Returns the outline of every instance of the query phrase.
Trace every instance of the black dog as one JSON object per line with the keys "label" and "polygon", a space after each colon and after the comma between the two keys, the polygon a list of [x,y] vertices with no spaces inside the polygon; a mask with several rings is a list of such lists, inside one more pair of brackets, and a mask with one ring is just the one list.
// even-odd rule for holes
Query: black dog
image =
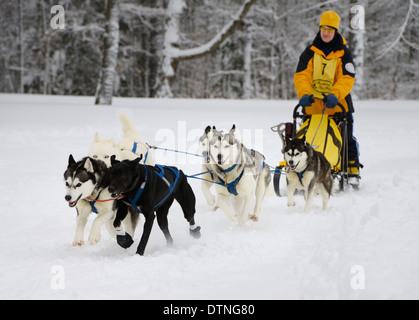
{"label": "black dog", "polygon": [[[185,219],[189,222],[190,228],[190,234],[195,238],[200,238],[200,227],[195,225],[194,217],[196,200],[192,189],[188,182],[186,177],[182,171],[174,167],[170,167],[157,165],[155,167],[139,164],[141,157],[131,161],[127,160],[120,162],[113,156],[111,160],[112,167],[109,170],[109,192],[116,196],[126,196],[123,200],[129,207],[130,211],[134,210],[139,213],[142,213],[145,217],[145,221],[143,233],[137,250],[137,254],[143,255],[151,232],[155,216],[157,216],[157,221],[160,228],[164,232],[168,247],[172,244],[173,240],[169,232],[167,214],[175,198],[183,210]],[[117,236],[118,244],[125,248],[129,247],[133,242],[131,236],[126,233],[125,236]],[[127,213],[127,208],[120,208],[117,215],[114,225],[117,226],[125,217]]]}

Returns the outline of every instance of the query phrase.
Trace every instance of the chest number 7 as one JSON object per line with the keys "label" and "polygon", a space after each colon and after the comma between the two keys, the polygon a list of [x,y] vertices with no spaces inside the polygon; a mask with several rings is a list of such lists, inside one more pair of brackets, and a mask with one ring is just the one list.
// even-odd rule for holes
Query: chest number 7
{"label": "chest number 7", "polygon": [[322,75],[324,75],[325,67],[328,65],[325,63],[323,63],[323,66]]}

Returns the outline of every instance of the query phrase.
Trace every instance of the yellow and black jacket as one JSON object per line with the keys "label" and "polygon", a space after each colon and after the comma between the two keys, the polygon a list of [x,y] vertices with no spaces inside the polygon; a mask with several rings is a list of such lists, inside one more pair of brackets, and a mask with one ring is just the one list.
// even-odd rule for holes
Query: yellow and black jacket
{"label": "yellow and black jacket", "polygon": [[[346,46],[346,41],[337,31],[333,40],[329,43],[325,43],[321,40],[320,31],[311,45],[301,54],[294,78],[294,82],[297,94],[299,98],[305,95],[314,95],[315,101],[311,107],[306,107],[306,114],[322,114],[324,107],[322,100],[325,94],[334,94],[347,111],[353,113],[354,109],[350,93],[355,81],[355,72],[351,52]],[[325,114],[333,114],[340,111],[340,106],[330,109],[326,109]]]}

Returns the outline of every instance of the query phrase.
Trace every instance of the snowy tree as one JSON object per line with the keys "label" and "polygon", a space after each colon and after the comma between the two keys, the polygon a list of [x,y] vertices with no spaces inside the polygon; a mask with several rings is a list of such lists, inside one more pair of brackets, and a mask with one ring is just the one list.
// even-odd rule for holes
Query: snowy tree
{"label": "snowy tree", "polygon": [[159,91],[158,96],[163,97],[169,97],[173,96],[171,89],[171,82],[175,74],[176,65],[181,61],[195,59],[203,56],[215,50],[230,36],[243,20],[250,8],[257,0],[245,0],[242,6],[236,15],[232,16],[231,21],[216,35],[208,42],[203,45],[189,49],[179,49],[178,40],[179,42],[179,23],[180,15],[185,7],[185,3],[184,0],[170,0],[167,12],[168,17],[164,43],[162,68],[163,80]]}
{"label": "snowy tree", "polygon": [[366,26],[368,38],[368,54],[366,58],[366,65],[365,70],[367,73],[364,78],[368,85],[363,86],[366,92],[366,98],[394,99],[399,98],[417,98],[418,90],[419,74],[418,70],[419,52],[419,38],[418,29],[419,5],[412,0],[406,1],[399,1],[383,0],[378,3],[373,1],[368,2],[369,5],[366,11]]}
{"label": "snowy tree", "polygon": [[366,44],[365,15],[365,10],[368,6],[368,0],[349,0],[349,6],[351,7],[350,11],[350,15],[347,20],[350,21],[349,34],[349,40],[351,47],[353,58],[354,64],[356,67],[356,79],[353,90],[352,97],[359,99],[364,99],[364,90],[365,86],[364,77],[364,73],[366,54],[365,50]]}
{"label": "snowy tree", "polygon": [[119,5],[118,0],[108,0],[106,12],[106,26],[105,28],[106,32],[104,36],[104,49],[102,69],[100,75],[96,96],[95,104],[109,105],[112,104],[112,100],[114,88],[115,70],[117,62],[119,43]]}
{"label": "snowy tree", "polygon": [[[253,0],[62,0],[58,3],[65,8],[65,30],[51,29],[51,8],[58,2],[51,0],[19,0],[15,1],[0,1],[0,91],[68,95],[85,95],[106,94],[108,104],[113,96],[148,97],[164,96],[204,98],[233,98],[296,99],[293,77],[300,54],[317,34],[320,14],[326,10],[335,10],[341,17],[341,33],[348,41],[348,46],[352,52],[357,73],[353,95],[362,98],[394,99],[399,98],[418,99],[419,93],[419,0]],[[365,8],[365,29],[353,29],[350,24],[357,12],[350,12],[356,5]],[[108,23],[111,13],[115,13],[112,23]]]}

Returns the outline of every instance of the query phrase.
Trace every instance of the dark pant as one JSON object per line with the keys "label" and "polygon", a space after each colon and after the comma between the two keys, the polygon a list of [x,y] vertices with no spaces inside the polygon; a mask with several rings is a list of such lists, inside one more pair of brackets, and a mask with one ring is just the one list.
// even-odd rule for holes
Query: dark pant
{"label": "dark pant", "polygon": [[348,160],[351,161],[356,161],[356,163],[358,163],[359,151],[359,147],[358,143],[356,139],[353,135],[353,122],[354,122],[352,113],[347,113],[347,123],[348,143]]}

